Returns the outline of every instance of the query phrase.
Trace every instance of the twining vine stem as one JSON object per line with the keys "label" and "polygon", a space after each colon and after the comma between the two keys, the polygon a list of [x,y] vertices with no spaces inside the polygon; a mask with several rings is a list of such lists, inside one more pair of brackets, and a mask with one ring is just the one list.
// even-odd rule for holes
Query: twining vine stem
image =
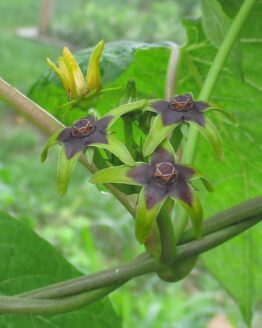
{"label": "twining vine stem", "polygon": [[[53,285],[29,292],[19,296],[4,296],[0,297],[0,313],[47,314],[51,314],[67,312],[92,303],[105,296],[132,278],[132,274],[136,276],[160,270],[162,265],[156,259],[145,253],[130,263],[117,268],[98,273],[97,276],[92,275]],[[174,265],[175,265],[211,249],[237,235],[261,221],[262,210],[260,214],[246,219],[217,231],[208,234],[199,240],[195,240],[177,247],[177,256]],[[229,216],[229,221],[235,218]]]}

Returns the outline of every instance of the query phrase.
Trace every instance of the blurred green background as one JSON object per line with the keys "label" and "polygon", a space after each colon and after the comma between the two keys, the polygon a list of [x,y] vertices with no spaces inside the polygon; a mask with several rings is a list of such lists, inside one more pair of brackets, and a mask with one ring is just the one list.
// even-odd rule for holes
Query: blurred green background
{"label": "blurred green background", "polygon": [[[86,171],[78,164],[67,195],[61,199],[56,193],[54,177],[56,169],[56,150],[52,151],[49,160],[43,166],[38,159],[46,138],[40,132],[4,104],[0,102],[1,137],[0,158],[0,209],[5,211],[27,223],[46,239],[53,243],[70,262],[86,273],[104,268],[132,258],[142,250],[133,238],[133,224],[130,217],[116,201],[108,194],[100,194],[93,185],[88,184]],[[121,40],[155,41],[170,40],[182,44],[185,40],[185,34],[181,24],[182,18],[201,15],[199,1],[189,0],[172,1],[126,0],[100,0],[94,1],[78,0],[72,1],[0,0],[0,41],[1,49],[0,76],[23,92],[27,92],[30,87],[47,68],[46,57],[54,59],[59,55],[63,46],[67,45],[73,50],[94,46],[100,38],[106,41]],[[123,327],[162,328],[214,328],[245,327],[237,307],[205,269],[200,261],[189,277],[180,283],[174,285],[164,283],[155,277],[145,277],[137,279],[113,294],[111,298],[115,308],[123,320]]]}

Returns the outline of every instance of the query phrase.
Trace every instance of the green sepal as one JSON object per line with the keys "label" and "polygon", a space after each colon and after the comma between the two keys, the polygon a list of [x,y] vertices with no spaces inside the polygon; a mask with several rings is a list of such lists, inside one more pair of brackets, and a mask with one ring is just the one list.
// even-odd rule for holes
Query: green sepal
{"label": "green sepal", "polygon": [[52,134],[48,140],[41,154],[41,162],[44,162],[46,160],[48,153],[49,148],[54,145],[60,143],[57,139],[60,134],[63,130],[64,129],[61,129],[57,131]]}
{"label": "green sepal", "polygon": [[111,135],[107,135],[107,139],[108,143],[107,144],[101,143],[96,143],[91,145],[93,146],[105,149],[109,151],[117,157],[125,164],[132,166],[135,165],[135,162],[128,150],[123,143],[121,143],[118,139]]}
{"label": "green sepal", "polygon": [[113,116],[113,118],[110,122],[108,126],[108,128],[121,116],[128,113],[144,108],[147,104],[148,103],[147,100],[142,100],[134,102],[124,104],[113,109],[105,114],[108,116]]}
{"label": "green sepal", "polygon": [[144,143],[143,152],[144,156],[148,156],[152,154],[157,147],[180,123],[164,126],[163,124],[161,115],[157,115],[154,120],[148,135],[147,136]]}
{"label": "green sepal", "polygon": [[215,106],[212,106],[206,110],[209,110],[216,111],[223,115],[226,118],[229,123],[236,125],[238,124],[238,121],[235,115],[227,111],[220,107]]}
{"label": "green sepal", "polygon": [[205,119],[205,125],[204,127],[192,121],[188,121],[188,123],[195,126],[200,132],[208,141],[213,147],[216,154],[220,160],[223,160],[224,155],[222,141],[221,137],[215,126],[213,124],[206,116]]}
{"label": "green sepal", "polygon": [[90,179],[90,182],[95,184],[106,183],[119,183],[133,185],[142,185],[138,183],[138,182],[131,178],[127,175],[128,171],[130,171],[130,166],[124,165],[119,166],[106,168],[96,172]]}
{"label": "green sepal", "polygon": [[126,84],[124,91],[124,93],[120,101],[120,104],[125,104],[130,103],[137,100],[137,93],[135,80],[131,79],[129,79]]}
{"label": "green sepal", "polygon": [[194,181],[195,180],[200,179],[207,191],[212,192],[214,191],[214,189],[208,178],[204,175],[198,170],[195,167],[188,165],[183,164],[183,166],[187,167],[195,171],[190,181]]}
{"label": "green sepal", "polygon": [[181,200],[180,198],[176,198],[172,197],[173,198],[181,205],[188,214],[190,216],[191,220],[195,233],[196,237],[200,237],[201,233],[201,229],[203,220],[203,209],[201,204],[195,192],[192,192],[192,201],[191,205]]}
{"label": "green sepal", "polygon": [[95,161],[93,160],[94,158],[94,148],[92,147],[88,147],[85,152],[86,157],[89,164],[91,164]]}
{"label": "green sepal", "polygon": [[145,194],[145,190],[146,189],[142,188],[140,193],[138,199],[137,211],[135,221],[135,231],[136,237],[139,242],[143,244],[146,240],[160,211],[160,210],[166,199],[166,198],[155,204],[152,208],[148,209],[146,205]]}
{"label": "green sepal", "polygon": [[60,196],[62,196],[66,193],[71,175],[78,160],[82,153],[83,152],[79,152],[75,154],[72,158],[68,159],[65,152],[65,149],[64,144],[61,148],[58,159],[57,176],[57,189]]}
{"label": "green sepal", "polygon": [[193,181],[197,179],[200,179],[204,186],[208,192],[213,192],[214,190],[214,189],[208,178],[200,173],[201,172],[197,171],[196,172],[193,177],[190,181]]}

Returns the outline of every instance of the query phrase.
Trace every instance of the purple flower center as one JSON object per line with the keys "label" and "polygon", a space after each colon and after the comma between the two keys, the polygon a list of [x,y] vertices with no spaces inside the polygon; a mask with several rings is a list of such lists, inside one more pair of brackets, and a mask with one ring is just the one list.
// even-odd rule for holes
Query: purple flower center
{"label": "purple flower center", "polygon": [[92,122],[88,119],[82,119],[78,121],[73,125],[73,129],[71,133],[73,137],[83,137],[87,136],[91,134],[95,131],[95,127]]}
{"label": "purple flower center", "polygon": [[174,166],[171,162],[160,162],[162,163],[157,163],[154,169],[153,176],[153,177],[157,179],[158,182],[166,184],[167,183],[173,182],[177,177],[178,175],[178,173]]}
{"label": "purple flower center", "polygon": [[189,95],[180,95],[182,96],[177,96],[170,101],[170,106],[171,110],[178,111],[187,111],[193,108],[194,104],[194,103],[191,96]]}

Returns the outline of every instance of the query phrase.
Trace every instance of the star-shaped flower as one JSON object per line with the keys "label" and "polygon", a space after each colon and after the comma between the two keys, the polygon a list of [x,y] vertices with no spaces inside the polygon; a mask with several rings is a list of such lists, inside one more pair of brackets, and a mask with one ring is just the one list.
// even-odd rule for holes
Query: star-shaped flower
{"label": "star-shaped flower", "polygon": [[91,183],[121,183],[142,186],[142,188],[138,198],[138,202],[136,218],[136,235],[138,240],[142,243],[145,241],[158,214],[162,206],[169,196],[185,208],[191,218],[197,234],[199,235],[202,221],[202,207],[191,186],[190,181],[199,177],[203,182],[209,191],[211,187],[206,178],[199,173],[195,168],[179,164],[175,162],[173,153],[160,146],[153,155],[149,163],[138,163],[132,168],[125,165],[105,169],[97,172],[91,179]]}
{"label": "star-shaped flower", "polygon": [[182,95],[175,96],[171,101],[161,100],[152,102],[151,107],[153,111],[158,113],[152,125],[152,127],[145,141],[143,151],[145,156],[150,155],[163,140],[176,128],[181,124],[185,122],[195,126],[208,140],[213,146],[220,158],[223,156],[223,151],[221,138],[217,130],[213,124],[208,118],[204,116],[204,112],[210,109],[216,110],[224,114],[229,119],[232,121],[235,119],[231,115],[220,108],[211,106],[208,103],[200,101],[194,101],[189,93]]}
{"label": "star-shaped flower", "polygon": [[99,61],[104,47],[104,41],[100,41],[96,46],[91,54],[89,61],[86,78],[85,80],[81,70],[76,60],[68,48],[66,46],[63,50],[63,56],[60,56],[58,59],[57,65],[48,58],[47,59],[48,64],[53,71],[59,76],[67,93],[69,101],[73,100],[91,93],[100,90],[102,86],[100,71]]}
{"label": "star-shaped flower", "polygon": [[125,146],[116,138],[107,131],[120,116],[136,109],[141,109],[147,105],[147,101],[142,100],[122,105],[109,111],[107,115],[98,120],[97,120],[93,114],[90,114],[86,117],[81,119],[74,123],[72,127],[68,127],[61,130],[57,131],[51,136],[46,144],[41,156],[41,160],[45,161],[50,147],[55,144],[62,144],[63,146],[60,153],[57,176],[57,182],[58,190],[61,195],[66,192],[70,176],[78,159],[82,153],[90,147],[96,147],[106,149],[120,159],[124,163],[131,166],[135,164],[134,160]]}

